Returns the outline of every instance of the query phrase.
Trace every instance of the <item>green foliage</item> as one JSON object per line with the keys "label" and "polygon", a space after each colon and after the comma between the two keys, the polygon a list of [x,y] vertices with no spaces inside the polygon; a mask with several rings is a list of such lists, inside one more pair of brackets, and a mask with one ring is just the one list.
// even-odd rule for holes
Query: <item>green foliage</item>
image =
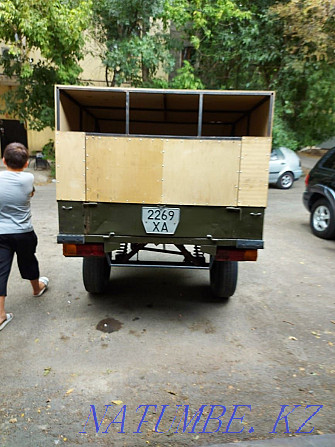
{"label": "green foliage", "polygon": [[247,90],[276,90],[276,112],[274,124],[274,140],[276,145],[284,145],[294,148],[312,144],[334,134],[335,106],[334,60],[335,48],[334,30],[335,10],[331,1],[311,0],[304,2],[293,0],[279,2],[274,0],[256,0],[251,3],[245,0],[239,2],[202,0],[176,0],[167,2],[167,17],[173,21],[183,40],[193,45],[194,51],[191,62],[194,69],[184,73],[184,78],[191,75],[200,80],[205,88]]}
{"label": "green foliage", "polygon": [[54,179],[55,175],[55,152],[54,141],[50,139],[49,138],[49,142],[44,145],[42,149],[42,153],[45,159],[46,158],[50,164],[51,175]]}
{"label": "green foliage", "polygon": [[4,96],[7,113],[16,117],[23,121],[28,120],[31,128],[40,130],[47,126],[53,127],[54,121],[53,88],[54,84],[76,84],[81,70],[78,62],[83,57],[82,50],[84,43],[83,32],[88,25],[90,16],[91,0],[86,1],[74,0],[49,0],[45,2],[41,0],[2,0],[0,4],[0,37],[9,47],[9,51],[0,58],[0,64],[3,68],[4,75],[16,80],[18,84],[16,88],[7,92]]}
{"label": "green foliage", "polygon": [[49,159],[54,160],[55,153],[54,142],[52,139],[49,139],[48,143],[45,144],[42,149],[42,152],[45,157],[45,158]]}
{"label": "green foliage", "polygon": [[293,150],[297,150],[299,148],[299,144],[296,138],[294,131],[289,128],[286,123],[282,117],[283,112],[278,104],[275,108],[274,120],[273,125],[273,146],[278,147],[282,146],[287,147]]}
{"label": "green foliage", "polygon": [[[5,75],[17,80],[17,88],[5,94],[6,112],[16,116],[23,121],[28,120],[34,129],[53,126],[53,84],[76,84],[81,70],[78,63],[83,56],[84,32],[90,23],[95,38],[100,42],[102,50],[100,56],[106,68],[106,84],[116,86],[125,83],[143,87],[201,89],[276,90],[276,110],[273,136],[275,145],[283,145],[293,148],[312,144],[334,134],[335,124],[335,9],[333,0],[253,0],[148,0],[47,0],[0,0],[0,38],[8,44],[9,50],[0,60]],[[181,63],[180,55],[185,46],[191,49]],[[175,62],[181,67],[172,73]]]}
{"label": "green foliage", "polygon": [[201,80],[195,76],[194,71],[195,71],[191,64],[187,61],[184,61],[183,67],[177,70],[177,75],[175,76],[170,84],[170,87],[178,89],[203,89],[204,86]]}
{"label": "green foliage", "polygon": [[101,0],[94,5],[95,36],[105,45],[105,49],[101,56],[106,69],[106,80],[109,85],[119,85],[128,82],[135,86],[147,85],[152,83],[160,65],[165,72],[170,72],[173,66],[173,59],[169,50],[167,29],[160,20],[163,12],[163,0],[130,0],[126,2],[122,0]]}
{"label": "green foliage", "polygon": [[227,62],[226,57],[236,37],[233,33],[233,30],[237,25],[250,17],[250,11],[240,9],[237,3],[229,0],[166,0],[166,7],[165,20],[173,23],[180,36],[180,40],[192,46],[194,50],[192,60],[194,71],[193,75],[201,80],[203,84],[207,88],[219,88],[226,83],[224,81],[229,69],[229,59]]}

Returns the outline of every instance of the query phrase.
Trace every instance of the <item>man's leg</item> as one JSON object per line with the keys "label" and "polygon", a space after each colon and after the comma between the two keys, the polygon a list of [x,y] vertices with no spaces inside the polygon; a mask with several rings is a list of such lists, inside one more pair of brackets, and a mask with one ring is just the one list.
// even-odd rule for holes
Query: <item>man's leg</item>
{"label": "man's leg", "polygon": [[17,261],[21,276],[24,279],[30,280],[33,290],[33,294],[37,295],[45,288],[45,284],[39,280],[40,273],[37,259],[35,255],[37,244],[37,237],[34,231],[28,233],[16,234],[16,245],[15,249],[17,256]]}
{"label": "man's leg", "polygon": [[5,296],[1,295],[3,296],[0,296],[0,324],[4,321],[6,320],[5,303]]}
{"label": "man's leg", "polygon": [[44,283],[38,280],[40,279],[36,279],[34,280],[30,280],[33,290],[33,295],[37,295],[36,296],[46,287],[45,283]]}
{"label": "man's leg", "polygon": [[7,235],[0,235],[0,324],[6,319],[5,304],[5,299],[7,295],[7,285],[12,263],[14,254],[14,251],[10,248],[10,244],[7,241]]}

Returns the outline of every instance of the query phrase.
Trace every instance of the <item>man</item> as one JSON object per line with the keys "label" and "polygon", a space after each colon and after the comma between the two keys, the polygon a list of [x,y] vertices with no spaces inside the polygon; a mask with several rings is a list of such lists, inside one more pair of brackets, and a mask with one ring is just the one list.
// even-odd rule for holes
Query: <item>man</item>
{"label": "man", "polygon": [[27,148],[20,143],[11,143],[5,147],[3,161],[8,170],[0,172],[0,332],[13,318],[13,314],[5,312],[5,299],[7,295],[7,285],[14,255],[16,253],[19,270],[22,278],[30,280],[33,290],[33,296],[39,297],[48,289],[49,280],[45,277],[40,277],[38,261],[35,255],[37,240],[31,221],[30,200],[34,193],[34,177],[31,173],[27,173],[23,170],[28,166],[29,156]]}

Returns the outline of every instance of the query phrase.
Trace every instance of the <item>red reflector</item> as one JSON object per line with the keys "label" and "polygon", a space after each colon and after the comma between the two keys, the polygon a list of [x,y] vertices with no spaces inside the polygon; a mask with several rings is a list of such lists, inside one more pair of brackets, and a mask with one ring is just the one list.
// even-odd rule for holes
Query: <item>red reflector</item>
{"label": "red reflector", "polygon": [[257,259],[257,250],[255,249],[244,250],[242,249],[224,249],[218,248],[217,251],[216,255],[215,260],[220,261],[256,261]]}
{"label": "red reflector", "polygon": [[74,257],[76,256],[80,257],[99,256],[105,256],[104,248],[104,244],[63,244],[63,255],[66,256],[70,257],[70,256]]}

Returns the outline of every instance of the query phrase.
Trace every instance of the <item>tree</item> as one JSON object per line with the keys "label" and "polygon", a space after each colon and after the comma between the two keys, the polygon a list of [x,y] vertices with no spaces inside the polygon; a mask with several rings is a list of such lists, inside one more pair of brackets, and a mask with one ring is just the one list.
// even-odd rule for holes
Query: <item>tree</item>
{"label": "tree", "polygon": [[270,11],[278,15],[284,24],[284,34],[287,38],[287,46],[292,54],[299,54],[299,59],[303,58],[306,60],[324,60],[330,63],[335,63],[335,4],[334,0],[290,0],[289,2],[279,3],[273,6]]}
{"label": "tree", "polygon": [[198,78],[206,88],[220,88],[222,85],[231,68],[225,59],[227,52],[236,36],[233,35],[234,26],[250,16],[250,12],[246,9],[242,10],[235,1],[227,0],[166,0],[165,7],[165,21],[173,23],[180,36],[180,41],[193,48],[192,56],[188,61],[194,66],[194,73],[191,74]]}
{"label": "tree", "polygon": [[281,21],[283,28],[283,38],[285,43],[286,63],[280,74],[280,85],[283,89],[283,93],[279,98],[283,111],[282,116],[290,129],[294,131],[297,139],[301,145],[310,145],[325,139],[330,136],[334,135],[335,121],[335,85],[334,81],[335,71],[335,0],[306,0],[302,1],[292,0],[288,2],[279,3],[270,8],[269,13]]}
{"label": "tree", "polygon": [[163,0],[100,0],[94,3],[94,12],[95,36],[103,44],[104,48],[101,57],[106,69],[106,81],[108,86],[120,85],[128,81],[134,86],[140,86],[152,84],[160,64],[165,72],[169,72],[173,65],[173,60],[169,50],[167,29],[161,20],[164,5]]}
{"label": "tree", "polygon": [[48,126],[54,127],[53,84],[76,84],[81,70],[78,62],[83,56],[82,50],[84,43],[83,32],[88,26],[90,16],[91,0],[2,0],[0,4],[0,38],[9,46],[9,50],[2,55],[0,62],[3,68],[3,73],[16,81],[17,86],[4,94],[6,112],[16,117],[22,121],[28,121],[32,129],[40,130]]}
{"label": "tree", "polygon": [[305,145],[311,145],[334,132],[335,124],[335,100],[334,65],[335,53],[334,0],[292,0],[279,2],[275,0],[261,0],[232,2],[228,0],[215,1],[209,0],[167,0],[168,17],[180,32],[183,39],[193,46],[193,54],[190,60],[193,70],[189,72],[207,88],[271,90],[276,90],[276,117],[274,125],[274,145],[286,144],[294,148]]}

